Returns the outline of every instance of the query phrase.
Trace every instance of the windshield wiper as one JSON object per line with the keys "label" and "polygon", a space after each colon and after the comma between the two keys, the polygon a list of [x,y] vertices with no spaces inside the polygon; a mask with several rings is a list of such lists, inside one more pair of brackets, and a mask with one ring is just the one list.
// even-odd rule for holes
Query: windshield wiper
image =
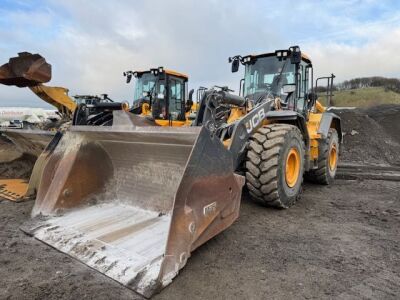
{"label": "windshield wiper", "polygon": [[[279,74],[278,73],[278,78],[275,85],[276,87],[280,87],[279,86],[281,82],[283,72],[289,59],[287,57],[286,59]],[[273,90],[273,88],[275,87],[271,86],[271,90]],[[278,94],[278,91],[276,91],[276,94]]]}

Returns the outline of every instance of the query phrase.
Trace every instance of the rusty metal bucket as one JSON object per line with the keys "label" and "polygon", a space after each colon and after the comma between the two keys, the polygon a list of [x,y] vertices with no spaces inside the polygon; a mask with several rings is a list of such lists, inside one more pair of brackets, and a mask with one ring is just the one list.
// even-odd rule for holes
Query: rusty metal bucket
{"label": "rusty metal bucket", "polygon": [[26,87],[35,86],[39,84],[48,82],[51,78],[51,65],[47,63],[45,59],[41,55],[37,54],[32,54],[28,52],[20,52],[17,57],[10,58],[8,63],[5,64],[0,67],[0,83],[7,85],[14,85],[20,87]]}
{"label": "rusty metal bucket", "polygon": [[193,250],[231,225],[238,216],[242,187],[244,183],[243,177],[234,174],[231,155],[217,138],[211,138],[207,129],[202,127],[174,128],[133,126],[128,112],[124,113],[129,124],[122,124],[123,117],[111,127],[74,126],[62,138],[48,160],[44,169],[32,215],[33,219],[21,229],[57,249],[68,254],[113,279],[145,296],[149,297],[170,283],[184,265]]}
{"label": "rusty metal bucket", "polygon": [[5,129],[0,132],[10,140],[11,140],[17,151],[21,153],[24,156],[29,156],[32,160],[36,160],[29,181],[24,178],[0,178],[0,197],[2,197],[9,200],[18,202],[30,199],[35,196],[38,188],[44,166],[49,156],[54,149],[61,137],[61,133],[39,130],[31,130]]}

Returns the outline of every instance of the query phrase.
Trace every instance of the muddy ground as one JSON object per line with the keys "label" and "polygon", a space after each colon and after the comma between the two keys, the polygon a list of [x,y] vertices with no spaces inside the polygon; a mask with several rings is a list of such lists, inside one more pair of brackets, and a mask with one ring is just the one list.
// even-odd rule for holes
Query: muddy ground
{"label": "muddy ground", "polygon": [[[250,200],[246,193],[243,197],[240,217],[231,227],[193,252],[186,266],[168,287],[153,299],[400,299],[400,181],[364,180],[338,180],[331,186],[305,184],[302,200],[289,210],[279,210],[262,207]],[[139,295],[62,253],[24,234],[18,228],[29,216],[33,202],[15,203],[0,200],[0,299],[142,299]],[[390,125],[390,119],[399,120],[399,115],[391,116],[392,107],[385,118],[359,111],[339,113],[344,117],[345,149],[342,158],[350,163],[397,165],[399,159],[397,133]],[[351,136],[352,129],[358,132]]]}
{"label": "muddy ground", "polygon": [[[400,214],[399,183],[383,181],[339,181],[333,186],[306,185],[302,200],[289,210],[278,210],[261,207],[244,196],[239,220],[230,228],[195,251],[185,267],[171,285],[153,299],[317,299],[328,298],[351,299],[398,299],[400,295]],[[62,253],[22,233],[18,228],[28,218],[33,202],[28,202],[17,204],[2,200],[0,207],[0,299],[140,299],[140,296]]]}

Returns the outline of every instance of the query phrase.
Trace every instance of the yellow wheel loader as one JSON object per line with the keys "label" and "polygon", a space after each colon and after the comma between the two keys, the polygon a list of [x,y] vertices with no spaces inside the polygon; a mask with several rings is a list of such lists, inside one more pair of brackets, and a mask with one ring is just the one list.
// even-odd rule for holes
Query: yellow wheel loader
{"label": "yellow wheel loader", "polygon": [[178,72],[160,67],[144,71],[128,71],[123,73],[127,78],[127,83],[131,82],[132,76],[135,80],[134,87],[134,98],[131,112],[145,116],[150,117],[157,125],[179,127],[191,124],[191,114],[195,113],[196,108],[192,98],[194,90],[192,89],[188,94],[188,76]]}
{"label": "yellow wheel loader", "polygon": [[[191,90],[188,96],[188,76],[178,72],[159,67],[157,68],[152,68],[146,71],[127,71],[122,74],[127,77],[127,84],[134,78],[134,91],[133,104],[129,111],[133,114],[142,116],[136,120],[155,126],[167,126],[178,127],[190,125],[194,117],[197,105],[193,102],[192,97],[194,90]],[[84,104],[78,106],[73,118],[73,125],[109,126],[112,125],[114,120],[112,112],[94,110],[90,110],[90,105]],[[123,106],[124,110],[127,110],[128,106]]]}
{"label": "yellow wheel loader", "polygon": [[[245,183],[252,197],[266,204],[282,208],[292,206],[299,197],[304,174],[321,183],[331,183],[335,175],[342,136],[339,118],[320,105],[313,90],[312,62],[295,46],[288,49],[255,56],[236,56],[230,59],[233,71],[237,71],[241,62],[246,67],[241,96],[234,95],[226,88],[212,88],[203,92],[192,126],[175,126],[168,115],[160,111],[169,126],[160,126],[146,116],[123,111],[114,111],[112,126],[75,125],[63,135],[44,166],[31,221],[24,225],[23,231],[71,256],[148,298],[170,283],[187,261],[192,251],[228,227],[238,218],[242,189]],[[154,109],[157,100],[164,100],[165,96],[147,99]]]}
{"label": "yellow wheel loader", "polygon": [[[42,84],[51,80],[51,65],[47,63],[43,57],[38,54],[31,54],[27,52],[21,52],[18,57],[9,58],[9,62],[0,67],[0,83],[7,85],[14,85],[18,87],[28,87],[37,95],[45,101],[56,106],[63,115],[68,114],[68,110],[74,105],[74,102],[69,100],[66,89],[57,87],[48,87]],[[54,132],[36,129],[27,131],[23,130],[11,130],[3,129],[0,134],[4,135],[16,145],[16,149],[23,155],[28,155],[35,159],[40,155],[54,136]],[[22,199],[34,191],[28,189],[28,182],[24,179],[3,179],[0,179],[0,196],[9,200],[18,201]]]}
{"label": "yellow wheel loader", "polygon": [[[300,51],[298,45],[286,49],[260,55],[234,56],[229,59],[232,64],[232,71],[236,72],[242,63],[245,67],[245,75],[240,89],[243,93],[243,97],[228,96],[225,91],[218,92],[210,91],[217,105],[205,105],[204,111],[199,111],[199,118],[195,124],[207,126],[219,136],[226,146],[235,156],[235,168],[244,171],[246,178],[246,185],[252,197],[267,205],[283,208],[291,207],[299,198],[304,174],[310,180],[324,184],[332,183],[336,173],[339,151],[339,146],[342,141],[341,122],[338,116],[327,111],[317,99],[313,83],[313,67],[310,59]],[[332,93],[334,75],[318,78],[316,84],[321,80],[327,79],[327,104],[329,105]],[[214,114],[220,109],[220,120],[208,117]],[[222,113],[225,108],[228,113]]]}
{"label": "yellow wheel loader", "polygon": [[[78,104],[90,107],[90,112],[102,110],[106,115],[109,110],[126,108],[126,104],[114,103],[105,94],[103,98],[92,96],[74,96],[74,99],[68,96],[68,89],[61,87],[54,87],[43,85],[51,79],[51,66],[41,55],[22,52],[16,57],[10,58],[8,62],[0,67],[0,84],[21,87],[19,88],[27,87],[40,98],[49,104],[57,108],[61,120],[54,123],[44,124],[37,128],[21,129],[2,129],[0,133],[12,142],[16,146],[16,150],[31,160],[36,160],[36,164],[32,171],[29,182],[24,178],[0,178],[0,197],[15,201],[20,201],[31,198],[35,195],[43,164],[45,164],[47,158],[56,145],[62,134],[56,134],[56,131],[65,131],[71,123],[71,119],[76,109]],[[6,164],[9,162],[0,162]]]}

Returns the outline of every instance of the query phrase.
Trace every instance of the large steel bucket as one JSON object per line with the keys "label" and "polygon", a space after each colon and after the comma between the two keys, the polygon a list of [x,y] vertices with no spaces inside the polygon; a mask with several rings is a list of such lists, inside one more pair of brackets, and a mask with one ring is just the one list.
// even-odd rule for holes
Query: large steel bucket
{"label": "large steel bucket", "polygon": [[[1,131],[2,135],[6,136],[13,144],[16,152],[20,152],[23,157],[27,157],[31,160],[36,160],[29,181],[25,178],[0,178],[0,197],[17,202],[29,199],[35,196],[41,177],[43,168],[50,154],[57,144],[61,137],[61,133],[39,130],[6,129]],[[12,161],[4,163],[12,164]]]}
{"label": "large steel bucket", "polygon": [[121,126],[121,118],[111,127],[74,126],[61,139],[45,166],[32,214],[34,218],[24,226],[23,230],[59,250],[68,254],[143,295],[149,297],[170,283],[184,265],[193,250],[229,226],[238,216],[242,187],[244,182],[243,177],[234,174],[231,155],[217,138],[211,138],[207,128],[176,128]]}
{"label": "large steel bucket", "polygon": [[0,67],[0,83],[7,85],[14,85],[20,87],[26,87],[33,86],[50,81],[51,77],[51,65],[47,63],[45,59],[41,55],[37,54],[32,54],[28,52],[20,52],[17,57],[10,58],[8,63],[5,64]]}

